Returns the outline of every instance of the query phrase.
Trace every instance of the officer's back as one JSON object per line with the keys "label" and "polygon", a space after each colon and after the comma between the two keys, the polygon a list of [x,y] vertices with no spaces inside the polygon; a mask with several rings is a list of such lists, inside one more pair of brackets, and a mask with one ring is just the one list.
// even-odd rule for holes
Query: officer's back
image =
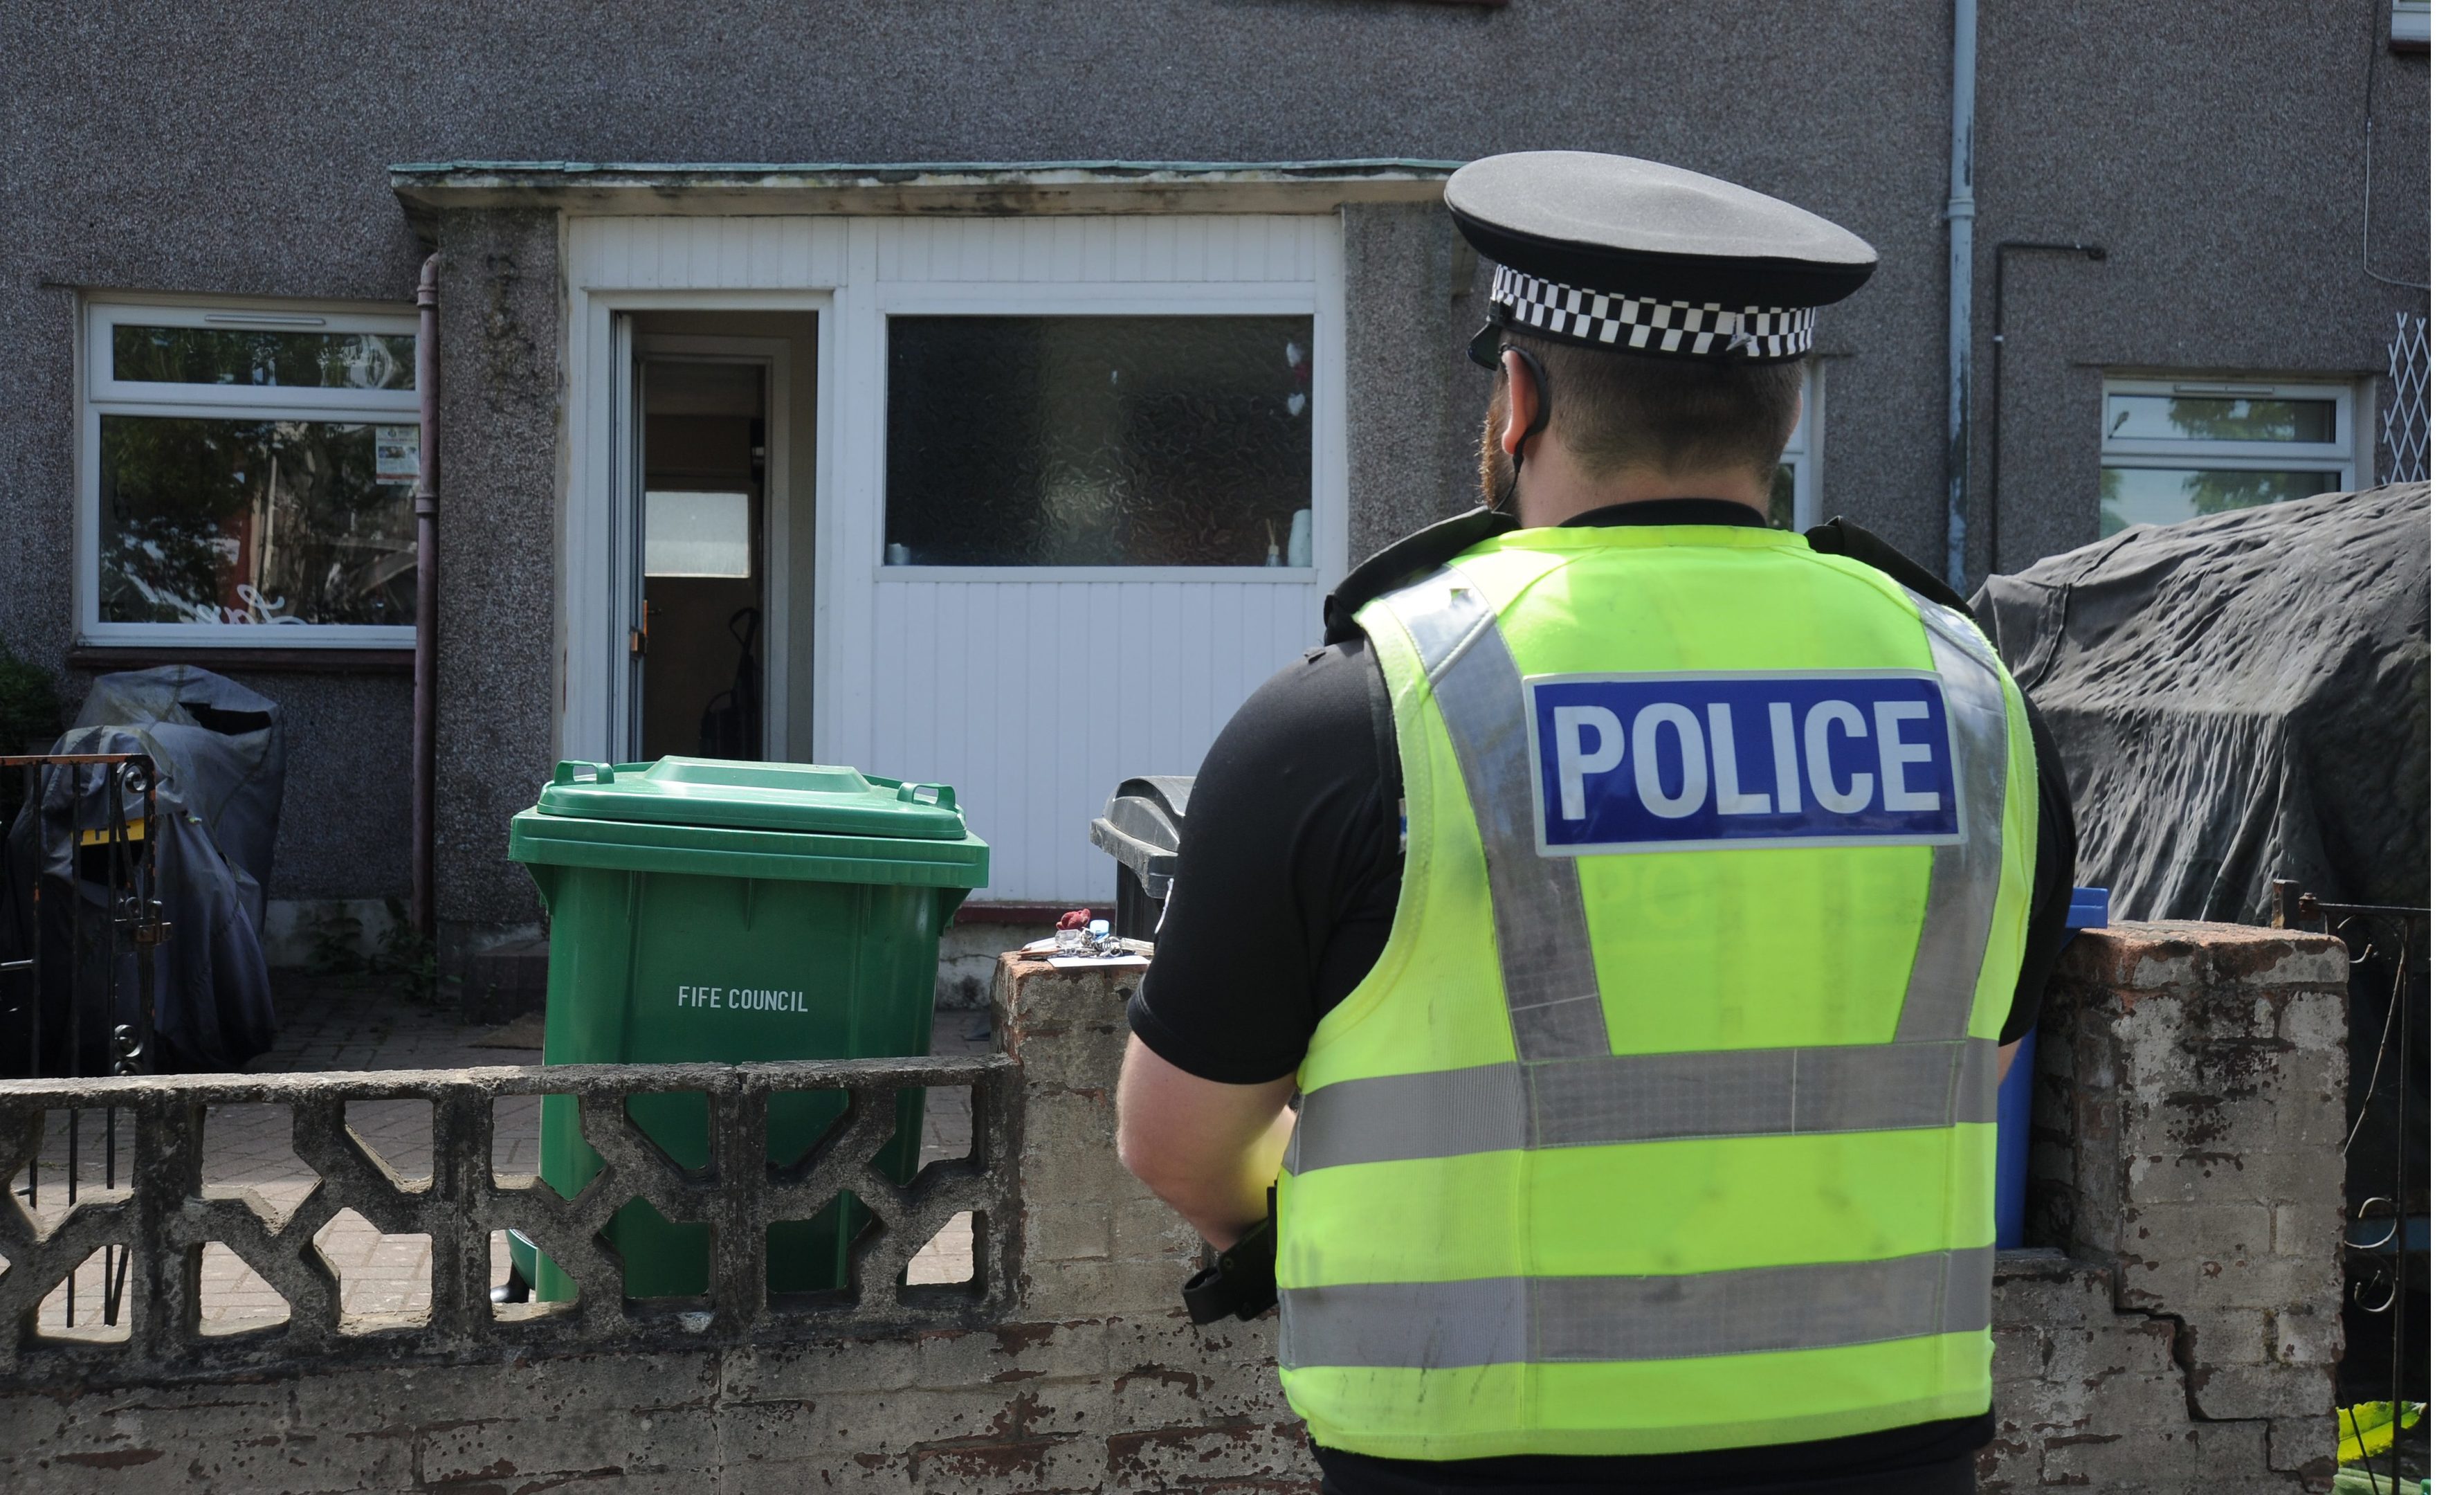
{"label": "officer's back", "polygon": [[1873,267],[1862,241],[1798,209],[1691,174],[1610,157],[1495,157],[1458,173],[1448,200],[1469,239],[1501,265],[1479,357],[1500,371],[1483,454],[1487,506],[1366,564],[1331,606],[1330,644],[1260,690],[1204,764],[1122,1086],[1123,1158],[1219,1245],[1272,1240],[1285,1387],[1339,1491],[1529,1487],[1920,1491],[1971,1489],[1973,1450],[1989,1436],[1994,1050],[2027,1025],[2059,917],[2037,891],[2069,888],[2067,806],[2040,771],[2026,707],[1988,645],[1937,585],[1767,526],[1763,501],[1794,420],[1815,307],[1849,295]]}

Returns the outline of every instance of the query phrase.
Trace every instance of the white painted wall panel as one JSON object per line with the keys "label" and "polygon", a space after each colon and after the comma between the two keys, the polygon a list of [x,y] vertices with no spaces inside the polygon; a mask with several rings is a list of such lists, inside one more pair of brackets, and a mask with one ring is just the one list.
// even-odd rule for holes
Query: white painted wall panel
{"label": "white painted wall panel", "polygon": [[630,292],[662,290],[711,291],[737,289],[825,292],[844,284],[847,219],[837,217],[578,217],[571,220],[567,241],[567,269],[576,289]]}
{"label": "white painted wall panel", "polygon": [[869,771],[955,784],[974,829],[993,846],[993,898],[1040,902],[1110,900],[1112,866],[1088,843],[1087,826],[1119,780],[1144,773],[1193,774],[1221,725],[1252,690],[1315,641],[1318,594],[1314,586],[1255,583],[882,582],[874,587],[875,710],[863,763]]}
{"label": "white painted wall panel", "polygon": [[1335,539],[1316,572],[1233,578],[1204,570],[1104,577],[1099,568],[1049,574],[1006,569],[918,578],[867,561],[879,554],[882,469],[878,379],[885,314],[941,310],[1004,314],[1213,305],[1236,312],[1257,303],[1315,312],[1318,366],[1341,367],[1340,236],[1330,218],[1264,215],[869,220],[850,225],[849,263],[880,292],[861,330],[849,327],[848,387],[871,390],[849,402],[849,491],[840,495],[841,587],[869,596],[860,628],[845,630],[846,677],[834,702],[849,731],[837,737],[869,771],[955,783],[974,827],[993,846],[992,899],[1039,902],[1103,901],[1112,890],[1111,865],[1088,843],[1087,826],[1120,779],[1142,773],[1193,774],[1220,728],[1248,693],[1314,640],[1321,593],[1339,565],[1344,481],[1340,392],[1318,384],[1317,534]]}

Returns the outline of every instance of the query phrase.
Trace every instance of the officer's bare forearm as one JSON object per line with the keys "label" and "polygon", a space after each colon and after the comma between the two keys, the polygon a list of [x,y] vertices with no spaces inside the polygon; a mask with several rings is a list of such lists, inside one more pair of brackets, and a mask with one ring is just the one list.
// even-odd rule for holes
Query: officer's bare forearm
{"label": "officer's bare forearm", "polygon": [[1118,1151],[1125,1166],[1219,1249],[1228,1246],[1266,1213],[1266,1197],[1294,1119],[1287,1105],[1293,1088],[1290,1076],[1263,1085],[1228,1085],[1199,1078],[1171,1065],[1132,1036],[1120,1076]]}

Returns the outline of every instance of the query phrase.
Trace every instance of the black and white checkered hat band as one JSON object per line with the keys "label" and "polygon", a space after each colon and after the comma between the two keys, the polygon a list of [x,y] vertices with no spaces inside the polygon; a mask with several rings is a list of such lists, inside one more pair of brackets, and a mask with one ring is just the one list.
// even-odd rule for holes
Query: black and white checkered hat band
{"label": "black and white checkered hat band", "polygon": [[1643,352],[1758,361],[1796,359],[1811,351],[1815,309],[1747,306],[1733,309],[1710,302],[1663,301],[1613,295],[1554,282],[1502,266],[1498,269],[1491,297],[1491,319],[1566,340]]}

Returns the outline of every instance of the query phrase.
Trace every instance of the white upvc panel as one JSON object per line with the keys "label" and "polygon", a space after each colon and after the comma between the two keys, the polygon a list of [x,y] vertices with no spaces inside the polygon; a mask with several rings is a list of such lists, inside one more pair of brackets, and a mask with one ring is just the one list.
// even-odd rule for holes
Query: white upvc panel
{"label": "white upvc panel", "polygon": [[[992,220],[859,219],[850,223],[843,451],[847,487],[834,496],[837,595],[870,605],[839,609],[835,628],[842,670],[815,737],[868,771],[954,783],[974,829],[993,846],[992,884],[979,898],[1038,903],[1110,900],[1112,867],[1089,842],[1087,828],[1119,780],[1136,774],[1194,774],[1217,733],[1250,692],[1316,639],[1321,595],[1343,571],[1346,534],[1340,234],[1332,216],[1159,216]],[[1311,314],[1316,409],[1312,497],[1318,541],[1314,568],[904,567],[881,564],[885,411],[879,379],[890,314],[1206,313]]]}
{"label": "white upvc panel", "polygon": [[742,289],[768,291],[827,291],[844,284],[847,219],[841,217],[576,217],[570,221],[565,251],[569,276],[575,288],[628,292],[666,290],[707,292]]}
{"label": "white upvc panel", "polygon": [[[579,371],[569,423],[561,576],[565,675],[560,751],[605,757],[618,735],[623,628],[608,522],[615,471],[616,316],[634,309],[820,310],[820,484],[814,555],[814,754],[876,773],[951,782],[993,851],[993,886],[979,897],[1045,903],[1110,900],[1112,868],[1088,842],[1087,826],[1122,777],[1194,773],[1217,732],[1249,692],[1315,640],[1321,595],[1345,569],[1346,489],[1342,256],[1338,220],[1324,215],[1071,216],[965,219],[711,216],[573,216],[566,227],[570,364]],[[1304,314],[1312,315],[1314,568],[901,568],[882,564],[887,316],[930,313]]]}
{"label": "white upvc panel", "polygon": [[1038,902],[1109,901],[1112,866],[1088,841],[1088,826],[1119,780],[1138,774],[1193,774],[1223,723],[1252,690],[1315,642],[1316,621],[1294,589],[1263,590],[1241,583],[886,582],[874,585],[874,715],[860,760],[878,772],[956,784],[973,828],[993,846],[992,899]]}

